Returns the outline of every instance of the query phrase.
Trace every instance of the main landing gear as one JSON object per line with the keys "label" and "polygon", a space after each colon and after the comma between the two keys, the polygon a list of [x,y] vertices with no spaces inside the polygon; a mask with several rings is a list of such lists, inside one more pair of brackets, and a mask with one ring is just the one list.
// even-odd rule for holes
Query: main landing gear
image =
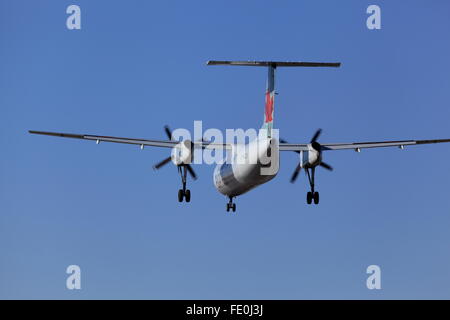
{"label": "main landing gear", "polygon": [[[182,189],[178,189],[178,201],[183,203],[183,198],[186,202],[190,202],[191,198],[191,193],[189,189],[186,189],[187,173],[189,173],[193,180],[197,180],[197,176],[190,164],[182,162],[181,164],[177,164],[177,168],[181,178],[182,182]],[[168,157],[159,162],[152,167],[157,170],[166,165],[172,160],[172,156],[168,156]],[[164,129],[167,136],[170,141],[176,141],[172,139],[172,133],[168,126],[165,126]],[[174,164],[179,162],[174,161]],[[192,142],[191,145],[192,148]]]}
{"label": "main landing gear", "polygon": [[236,203],[233,202],[233,197],[230,196],[229,198],[229,202],[227,204],[226,209],[228,213],[231,209],[233,213],[234,212],[236,211]]}
{"label": "main landing gear", "polygon": [[178,200],[179,202],[183,202],[183,198],[186,202],[190,202],[191,197],[191,193],[189,189],[186,189],[186,185],[187,179],[186,180],[187,174],[187,167],[183,165],[178,166],[178,168],[180,174],[182,182],[182,189],[179,189],[178,192]]}
{"label": "main landing gear", "polygon": [[[311,167],[313,168],[306,168],[306,171],[310,185],[311,189],[311,191],[307,193],[307,203],[310,204],[311,204],[313,200],[315,205],[319,204],[319,192],[316,192],[314,189],[315,169],[315,167]],[[311,173],[310,171],[311,169]]]}

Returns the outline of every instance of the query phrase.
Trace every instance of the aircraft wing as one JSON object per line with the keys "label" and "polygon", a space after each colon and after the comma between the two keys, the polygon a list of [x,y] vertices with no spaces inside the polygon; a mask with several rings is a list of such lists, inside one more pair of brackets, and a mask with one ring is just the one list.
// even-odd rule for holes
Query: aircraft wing
{"label": "aircraft wing", "polygon": [[[30,130],[29,133],[34,134],[44,135],[67,138],[72,138],[79,139],[96,141],[97,144],[101,142],[107,142],[138,145],[142,148],[146,146],[157,147],[173,148],[179,143],[178,141],[164,140],[156,140],[140,139],[119,137],[105,136],[82,134],[62,133],[54,132],[36,131]],[[223,143],[218,143],[206,141],[198,141],[194,143],[194,147],[197,147],[205,149],[231,149],[231,145]]]}
{"label": "aircraft wing", "polygon": [[[366,142],[342,143],[321,143],[321,149],[325,151],[328,150],[341,150],[352,149],[356,151],[366,148],[395,147],[404,148],[404,146],[417,145],[430,144],[441,143],[445,143],[450,142],[450,139],[436,139],[432,140],[412,140],[390,141]],[[280,143],[279,146],[280,151],[304,151],[308,150],[307,144],[300,144]]]}
{"label": "aircraft wing", "polygon": [[[98,143],[103,142],[107,142],[138,145],[142,147],[148,146],[155,147],[161,147],[172,148],[180,142],[168,140],[154,140],[130,138],[107,136],[80,134],[65,133],[38,131],[29,130],[29,133],[34,134],[53,136],[58,137],[71,138],[96,141]],[[413,145],[431,144],[438,143],[445,143],[450,142],[450,139],[435,139],[433,140],[412,140],[390,141],[368,142],[340,143],[321,143],[321,149],[325,151],[328,150],[341,150],[352,149],[358,151],[365,148],[396,147],[401,147]],[[230,144],[205,141],[194,141],[194,147],[205,149],[222,149],[229,150],[233,147]],[[279,147],[280,151],[304,151],[308,150],[308,144],[295,144],[280,142]]]}
{"label": "aircraft wing", "polygon": [[308,145],[306,144],[296,144],[280,142],[279,145],[279,150],[282,151],[307,151],[308,149]]}

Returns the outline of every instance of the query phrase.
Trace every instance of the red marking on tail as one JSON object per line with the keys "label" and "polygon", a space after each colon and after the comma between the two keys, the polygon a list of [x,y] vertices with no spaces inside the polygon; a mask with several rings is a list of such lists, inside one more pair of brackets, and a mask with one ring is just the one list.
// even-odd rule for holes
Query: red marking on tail
{"label": "red marking on tail", "polygon": [[266,123],[274,121],[273,120],[272,115],[273,117],[274,100],[274,96],[269,92],[267,92],[266,95],[265,115],[265,121]]}

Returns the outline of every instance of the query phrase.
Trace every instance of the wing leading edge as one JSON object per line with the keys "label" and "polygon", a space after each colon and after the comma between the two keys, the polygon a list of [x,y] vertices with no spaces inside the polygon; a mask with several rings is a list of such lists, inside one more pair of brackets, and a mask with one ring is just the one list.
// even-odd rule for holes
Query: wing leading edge
{"label": "wing leading edge", "polygon": [[[45,135],[58,137],[79,139],[96,141],[97,143],[104,142],[108,142],[126,144],[138,145],[142,148],[146,146],[155,147],[159,147],[172,148],[176,146],[179,142],[175,141],[165,140],[156,140],[140,139],[119,137],[107,136],[102,136],[82,134],[63,133],[53,132],[38,131],[30,130],[29,133],[34,134]],[[205,141],[194,142],[194,147],[197,147],[205,149],[229,149],[232,147],[230,145],[223,143],[217,143]]]}
{"label": "wing leading edge", "polygon": [[[29,133],[34,134],[53,136],[58,137],[79,139],[88,140],[99,142],[107,142],[138,145],[142,147],[146,146],[171,148],[175,147],[178,143],[177,141],[140,139],[119,137],[82,134],[63,133],[39,131],[30,130]],[[368,142],[340,143],[321,143],[321,147],[323,151],[332,150],[345,150],[352,149],[358,151],[365,148],[397,147],[401,147],[413,145],[417,145],[441,143],[449,143],[450,139],[435,139],[431,140],[412,140],[390,141]],[[226,143],[218,143],[206,141],[196,141],[193,146],[205,149],[221,149],[230,150],[232,146]],[[295,144],[279,142],[279,151],[304,151],[308,150],[308,144]]]}
{"label": "wing leading edge", "polygon": [[[413,140],[391,141],[367,142],[341,143],[321,143],[321,149],[325,151],[328,150],[345,150],[352,149],[356,151],[366,148],[396,147],[404,148],[404,146],[417,145],[429,144],[442,143],[446,143],[450,142],[450,139],[436,139],[432,140]],[[279,146],[280,151],[304,151],[308,150],[308,144],[300,144],[280,143]]]}

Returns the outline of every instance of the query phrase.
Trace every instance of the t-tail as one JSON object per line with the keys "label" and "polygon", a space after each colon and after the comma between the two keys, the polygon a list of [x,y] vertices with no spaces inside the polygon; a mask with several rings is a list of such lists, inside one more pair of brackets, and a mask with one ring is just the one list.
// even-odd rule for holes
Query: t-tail
{"label": "t-tail", "polygon": [[341,63],[337,62],[294,62],[260,61],[221,61],[209,60],[206,65],[221,65],[244,66],[249,66],[268,67],[268,73],[265,97],[265,103],[264,122],[262,126],[262,130],[266,130],[266,134],[268,138],[272,137],[275,101],[275,72],[278,67],[340,67]]}
{"label": "t-tail", "polygon": [[274,114],[275,84],[275,75],[276,65],[268,65],[268,75],[266,88],[265,99],[265,105],[264,122],[261,129],[265,130],[268,138],[272,138],[273,118]]}

